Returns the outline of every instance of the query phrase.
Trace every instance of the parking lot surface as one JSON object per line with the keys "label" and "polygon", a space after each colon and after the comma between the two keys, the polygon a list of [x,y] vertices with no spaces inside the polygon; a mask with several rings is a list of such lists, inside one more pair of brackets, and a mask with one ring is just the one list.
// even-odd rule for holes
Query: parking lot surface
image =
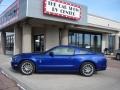
{"label": "parking lot surface", "polygon": [[8,73],[12,78],[18,82],[27,90],[119,90],[120,88],[120,61],[117,61],[110,58],[108,60],[108,67],[106,71],[101,71],[97,73],[91,77],[84,77],[77,74],[66,74],[58,73],[60,74],[50,73],[39,73],[27,76],[23,75],[22,75],[18,72],[15,71],[11,69],[9,57],[1,55],[0,56],[0,67],[2,67],[4,71]]}

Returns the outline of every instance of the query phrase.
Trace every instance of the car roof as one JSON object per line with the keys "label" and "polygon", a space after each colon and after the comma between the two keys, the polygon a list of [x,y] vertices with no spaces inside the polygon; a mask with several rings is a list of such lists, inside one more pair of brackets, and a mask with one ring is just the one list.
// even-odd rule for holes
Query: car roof
{"label": "car roof", "polygon": [[93,51],[88,50],[90,49],[80,47],[73,45],[60,45],[55,47],[66,47],[73,48],[77,50],[84,50],[89,52],[96,53]]}
{"label": "car roof", "polygon": [[82,49],[87,50],[86,48],[82,48],[77,46],[71,45],[61,45],[59,46],[55,46],[58,47],[66,47],[78,49]]}

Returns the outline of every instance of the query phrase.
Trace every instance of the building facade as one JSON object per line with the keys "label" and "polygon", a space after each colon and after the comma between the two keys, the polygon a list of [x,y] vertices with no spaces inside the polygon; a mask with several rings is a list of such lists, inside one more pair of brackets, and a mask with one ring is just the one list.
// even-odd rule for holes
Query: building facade
{"label": "building facade", "polygon": [[0,52],[1,54],[5,54],[10,51],[14,54],[24,53],[35,52],[42,52],[47,50],[55,46],[62,45],[75,45],[80,47],[87,48],[93,51],[99,52],[103,52],[105,48],[110,48],[112,52],[116,49],[120,48],[120,23],[116,21],[111,20],[101,17],[90,14],[87,11],[87,7],[83,5],[79,4],[74,1],[73,2],[66,0],[35,0],[37,1],[31,0],[16,0],[13,4],[4,11],[0,16]]}

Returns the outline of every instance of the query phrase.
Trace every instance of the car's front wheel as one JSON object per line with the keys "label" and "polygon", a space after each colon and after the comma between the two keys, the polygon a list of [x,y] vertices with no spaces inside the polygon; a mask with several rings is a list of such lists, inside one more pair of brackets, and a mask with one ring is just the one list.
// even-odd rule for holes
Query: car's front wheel
{"label": "car's front wheel", "polygon": [[25,75],[31,75],[35,70],[35,64],[34,66],[33,62],[26,60],[24,61],[20,64],[20,72]]}
{"label": "car's front wheel", "polygon": [[116,59],[119,60],[120,60],[120,54],[117,53],[116,55]]}
{"label": "car's front wheel", "polygon": [[80,74],[84,76],[88,77],[92,76],[95,72],[95,65],[93,63],[89,62],[86,62],[82,64],[80,68]]}

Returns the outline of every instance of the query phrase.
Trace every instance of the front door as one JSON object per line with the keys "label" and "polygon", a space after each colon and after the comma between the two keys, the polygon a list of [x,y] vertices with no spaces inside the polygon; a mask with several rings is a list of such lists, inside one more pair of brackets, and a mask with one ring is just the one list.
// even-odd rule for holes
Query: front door
{"label": "front door", "polygon": [[43,52],[44,50],[44,34],[39,34],[41,35],[35,35],[34,38],[34,52]]}
{"label": "front door", "polygon": [[[42,70],[50,70],[55,71],[53,70],[57,71],[55,70],[63,71],[64,70],[65,71],[74,70],[74,61],[75,61],[73,57],[74,57],[74,49],[72,48],[62,47],[58,47],[60,48],[55,48],[46,53],[46,55],[40,58],[41,60],[41,62],[39,64],[39,69]],[[51,52],[55,54],[52,56],[50,54]]]}

